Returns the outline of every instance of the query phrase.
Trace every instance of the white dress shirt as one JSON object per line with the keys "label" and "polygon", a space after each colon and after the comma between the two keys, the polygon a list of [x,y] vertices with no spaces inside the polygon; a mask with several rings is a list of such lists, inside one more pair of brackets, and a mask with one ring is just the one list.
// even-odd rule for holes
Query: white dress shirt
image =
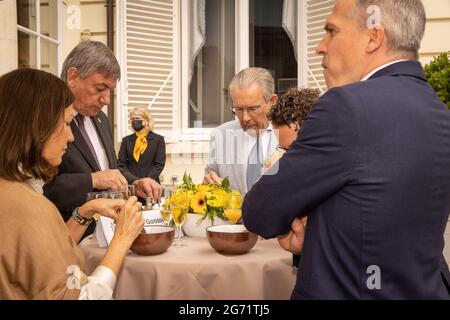
{"label": "white dress shirt", "polygon": [[389,66],[399,62],[407,61],[409,60],[404,59],[400,59],[395,61],[394,61],[383,65],[370,72],[369,74],[364,77],[363,77],[361,81],[365,81],[367,80],[373,75],[377,72]]}
{"label": "white dress shirt", "polygon": [[[274,139],[272,132],[272,124],[270,121],[267,128],[259,131],[260,135],[260,141],[262,149],[263,155],[263,159],[261,159],[261,163],[272,154],[276,150],[270,148],[278,143],[271,140]],[[244,163],[245,167],[245,172],[247,172],[247,168],[248,162],[247,160],[250,154],[257,141],[257,137],[249,134],[245,131],[245,135],[247,135],[250,141],[248,148],[243,147],[246,152],[245,158],[246,160]]]}
{"label": "white dress shirt", "polygon": [[[103,145],[95,127],[92,121],[96,121],[87,116],[83,117],[86,131],[91,141],[93,147],[95,151],[100,167],[101,171],[110,169],[109,166],[109,162]],[[74,117],[79,113],[74,112]]]}

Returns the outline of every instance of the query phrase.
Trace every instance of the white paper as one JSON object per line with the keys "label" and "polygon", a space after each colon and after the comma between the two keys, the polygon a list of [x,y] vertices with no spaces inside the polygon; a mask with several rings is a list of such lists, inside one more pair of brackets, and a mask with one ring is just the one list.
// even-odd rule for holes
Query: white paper
{"label": "white paper", "polygon": [[[107,247],[110,243],[114,235],[115,229],[115,225],[114,220],[106,217],[101,216],[97,223],[95,231],[96,236],[98,243],[100,247]],[[159,209],[157,210],[147,210],[142,212],[144,219],[144,227],[148,227],[154,225],[160,225],[164,226],[165,224],[164,220],[163,220]]]}

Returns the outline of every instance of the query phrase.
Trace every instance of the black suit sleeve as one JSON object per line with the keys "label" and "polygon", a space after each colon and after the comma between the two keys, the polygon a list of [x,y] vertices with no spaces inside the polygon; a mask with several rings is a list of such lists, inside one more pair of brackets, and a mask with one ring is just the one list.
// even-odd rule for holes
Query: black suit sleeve
{"label": "black suit sleeve", "polygon": [[57,206],[61,213],[71,213],[76,207],[80,206],[86,202],[86,196],[88,192],[92,192],[93,190],[91,173],[73,173],[69,174],[61,174],[57,176],[50,182],[44,186],[44,195]]}
{"label": "black suit sleeve", "polygon": [[158,136],[158,142],[156,146],[156,151],[154,159],[150,168],[147,174],[147,176],[159,182],[159,177],[165,166],[166,158],[166,153],[165,142],[164,137],[160,136]]}
{"label": "black suit sleeve", "polygon": [[287,233],[290,229],[292,221],[297,217],[306,215],[350,181],[351,173],[354,166],[357,142],[357,130],[356,116],[350,106],[355,103],[355,98],[348,95],[343,90],[332,89],[314,106],[292,148],[280,159],[278,173],[268,171],[273,175],[264,175],[246,195],[243,207],[243,222],[249,230],[266,238],[270,238]]}
{"label": "black suit sleeve", "polygon": [[129,155],[127,151],[127,145],[131,142],[129,136],[123,138],[119,152],[118,161],[118,168],[122,174],[127,180],[129,184],[131,184],[135,181],[140,179],[139,178],[132,174],[128,168],[129,159]]}

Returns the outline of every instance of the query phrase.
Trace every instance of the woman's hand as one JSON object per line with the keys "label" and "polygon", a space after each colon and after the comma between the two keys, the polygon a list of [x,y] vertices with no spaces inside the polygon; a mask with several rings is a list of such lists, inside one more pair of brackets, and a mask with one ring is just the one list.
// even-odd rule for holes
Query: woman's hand
{"label": "woman's hand", "polygon": [[264,165],[263,171],[264,169],[264,174],[268,172],[275,164],[278,161],[282,158],[286,151],[285,150],[277,149],[277,150],[273,152],[270,156],[266,158],[263,165]]}
{"label": "woman's hand", "polygon": [[291,227],[291,231],[287,234],[282,236],[278,236],[278,241],[280,246],[287,251],[297,255],[301,253],[303,245],[304,240],[307,221],[307,216],[302,218],[296,218],[292,223]]}
{"label": "woman's hand", "polygon": [[105,256],[100,265],[110,268],[116,275],[118,274],[123,261],[127,253],[133,242],[142,231],[144,227],[144,219],[142,215],[141,208],[142,205],[138,202],[136,197],[132,195],[121,208],[117,216],[115,232],[112,240],[108,248]]}
{"label": "woman's hand", "polygon": [[141,209],[142,205],[138,202],[136,197],[134,196],[129,198],[125,204],[121,209],[116,220],[116,224],[115,233],[113,239],[121,242],[125,244],[129,248],[133,242],[142,231],[144,227],[144,220]]}
{"label": "woman's hand", "polygon": [[126,200],[118,199],[94,199],[87,202],[79,208],[79,214],[88,219],[91,219],[96,213],[101,215],[112,219],[116,222],[118,216],[118,212],[120,208],[124,206]]}

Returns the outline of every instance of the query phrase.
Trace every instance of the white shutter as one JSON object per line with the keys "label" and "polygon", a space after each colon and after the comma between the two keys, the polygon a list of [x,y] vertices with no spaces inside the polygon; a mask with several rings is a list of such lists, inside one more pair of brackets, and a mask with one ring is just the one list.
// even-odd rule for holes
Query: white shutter
{"label": "white shutter", "polygon": [[335,0],[306,0],[306,40],[307,46],[306,50],[308,66],[309,68],[307,77],[308,81],[308,87],[319,88],[324,91],[326,90],[326,85],[323,73],[323,69],[321,66],[322,56],[316,54],[315,49],[323,38],[325,32],[324,28],[326,20],[331,13],[335,4]]}
{"label": "white shutter", "polygon": [[118,19],[123,19],[120,26],[122,30],[119,41],[121,45],[121,64],[124,71],[123,96],[119,100],[122,104],[121,108],[125,107],[126,113],[122,112],[121,126],[123,127],[118,129],[123,137],[127,127],[127,116],[129,111],[136,107],[148,107],[155,121],[155,130],[159,132],[173,130],[175,115],[174,102],[175,98],[174,71],[177,62],[175,38],[176,31],[175,10],[175,0],[129,0],[121,2]]}

